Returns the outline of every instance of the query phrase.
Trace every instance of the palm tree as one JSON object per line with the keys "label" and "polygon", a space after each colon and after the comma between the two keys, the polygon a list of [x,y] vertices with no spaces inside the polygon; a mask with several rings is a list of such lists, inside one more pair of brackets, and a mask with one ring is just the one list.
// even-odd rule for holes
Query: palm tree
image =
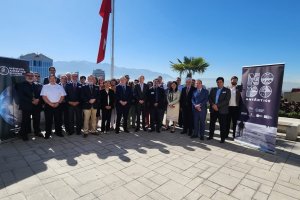
{"label": "palm tree", "polygon": [[207,68],[209,65],[205,60],[204,58],[200,57],[190,57],[184,56],[184,58],[182,62],[180,59],[176,59],[178,60],[178,63],[174,63],[170,61],[171,65],[171,69],[174,71],[179,72],[180,78],[185,72],[187,75],[187,77],[191,77],[196,73],[204,73]]}

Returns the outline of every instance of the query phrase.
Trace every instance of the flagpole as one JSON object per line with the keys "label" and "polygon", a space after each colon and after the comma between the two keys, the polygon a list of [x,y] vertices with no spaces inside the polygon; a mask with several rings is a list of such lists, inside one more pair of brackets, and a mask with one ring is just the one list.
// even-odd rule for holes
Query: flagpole
{"label": "flagpole", "polygon": [[115,8],[115,0],[112,0],[112,45],[111,43],[112,47],[111,62],[111,79],[115,78],[114,77],[114,24]]}

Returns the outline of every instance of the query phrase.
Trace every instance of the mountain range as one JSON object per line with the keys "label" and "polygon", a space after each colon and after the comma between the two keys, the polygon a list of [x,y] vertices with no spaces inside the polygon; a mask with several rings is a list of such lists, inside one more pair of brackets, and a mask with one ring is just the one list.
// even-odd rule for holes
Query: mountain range
{"label": "mountain range", "polygon": [[[84,75],[86,76],[92,74],[93,70],[97,69],[101,69],[105,71],[105,75],[106,79],[110,79],[110,64],[105,63],[101,64],[96,64],[91,62],[85,61],[72,61],[68,62],[64,61],[58,61],[53,63],[56,68],[58,74],[62,74],[68,72],[79,72],[80,75]],[[175,78],[165,73],[161,73],[152,71],[147,69],[138,69],[121,67],[115,66],[115,72],[114,77],[119,78],[125,75],[129,75],[131,79],[132,80],[137,79],[140,75],[144,75],[147,81],[152,80],[158,77],[158,76],[162,76],[165,81],[174,80]]]}
{"label": "mountain range", "polygon": [[[86,76],[92,74],[94,69],[101,69],[105,71],[106,80],[110,78],[110,64],[106,63],[97,64],[92,62],[84,61],[57,61],[53,63],[57,70],[57,74],[63,74],[67,72],[79,72],[80,75],[84,75]],[[172,77],[171,75],[164,73],[157,72],[146,69],[140,69],[130,68],[115,66],[115,78],[119,78],[124,75],[129,75],[132,80],[137,79],[140,75],[144,75],[147,81],[153,80],[159,76],[163,76],[164,82],[176,80],[176,77]],[[283,84],[282,91],[291,91],[292,88],[300,88],[300,82],[296,82],[284,81]],[[207,87],[212,87],[216,86],[215,82],[215,78],[202,78],[203,84]],[[229,82],[226,82],[225,85],[229,85]]]}

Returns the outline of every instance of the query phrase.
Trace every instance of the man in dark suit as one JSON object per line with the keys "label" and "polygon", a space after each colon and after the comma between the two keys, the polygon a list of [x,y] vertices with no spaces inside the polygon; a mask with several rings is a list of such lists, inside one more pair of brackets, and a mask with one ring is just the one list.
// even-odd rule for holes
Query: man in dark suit
{"label": "man in dark suit", "polygon": [[188,135],[191,136],[193,132],[193,119],[192,102],[191,100],[193,96],[194,90],[195,92],[195,87],[192,86],[192,80],[191,78],[187,78],[186,81],[186,86],[182,89],[180,99],[180,108],[182,112],[183,126],[183,130],[181,133],[181,134],[185,134],[188,130]]}
{"label": "man in dark suit", "polygon": [[[22,116],[21,129],[20,134],[23,140],[26,141],[28,140],[28,135],[31,131],[31,117],[29,116],[33,115],[34,107],[36,105],[38,105],[39,101],[39,94],[37,90],[37,88],[33,82],[34,81],[32,72],[27,72],[25,75],[25,81],[21,83],[19,87],[18,88],[18,92],[20,100],[20,107],[19,107],[22,112]],[[37,131],[36,129],[35,132]]]}
{"label": "man in dark suit", "polygon": [[111,85],[110,81],[106,81],[105,80],[104,85],[105,88],[100,91],[100,107],[102,111],[102,119],[101,128],[101,132],[106,132],[107,134],[110,130],[110,125],[112,109],[114,108],[115,102],[115,95],[113,90],[109,88],[111,87]]}
{"label": "man in dark suit", "polygon": [[[87,137],[89,132],[92,134],[97,135],[97,119],[96,115],[99,102],[99,87],[94,84],[95,82],[95,78],[93,75],[89,75],[91,76],[88,76],[88,83],[82,87],[81,93],[82,107],[84,115],[84,123],[83,127],[84,137]],[[90,121],[91,123],[91,128],[90,125]]]}
{"label": "man in dark suit", "polygon": [[[67,95],[61,104],[60,107],[61,107],[62,117],[62,124],[63,124],[65,128],[65,131],[69,136],[70,132],[69,115],[68,108],[68,104],[66,100],[67,97]],[[65,75],[61,75],[60,80],[61,82],[58,84],[61,85],[63,87],[66,92],[67,80],[67,76]]]}
{"label": "man in dark suit", "polygon": [[36,88],[35,92],[36,98],[39,98],[39,102],[38,104],[33,106],[33,112],[32,117],[34,132],[35,136],[43,137],[43,135],[41,132],[40,125],[41,117],[41,113],[43,109],[43,105],[44,103],[42,98],[40,95],[43,86],[44,85],[40,84],[40,74],[36,72],[34,74],[34,83]]}
{"label": "man in dark suit", "polygon": [[164,89],[159,86],[159,82],[156,78],[153,82],[153,87],[148,90],[147,100],[149,105],[150,113],[150,128],[151,126],[150,132],[154,131],[155,129],[159,134],[162,124],[163,117],[166,95]]}
{"label": "man in dark suit", "polygon": [[[54,66],[52,66],[48,68],[49,74],[50,75],[54,75],[55,77],[56,70]],[[43,83],[43,85],[48,84],[49,84],[49,76],[47,77],[45,77]],[[57,76],[56,78],[56,83],[59,84],[60,82],[60,80]]]}
{"label": "man in dark suit", "polygon": [[215,124],[217,119],[219,120],[220,128],[221,143],[224,143],[227,133],[227,119],[228,111],[229,101],[231,97],[231,93],[229,89],[224,87],[224,78],[219,76],[216,80],[218,88],[212,88],[209,95],[210,111],[210,131],[208,140],[209,139],[213,139],[215,128]]}
{"label": "man in dark suit", "polygon": [[149,89],[147,84],[144,83],[144,77],[143,75],[139,77],[139,83],[135,85],[134,92],[134,96],[136,104],[136,113],[137,117],[136,126],[135,132],[138,132],[140,129],[140,117],[142,114],[142,127],[145,132],[147,130],[145,126],[146,110],[146,105],[148,89]]}
{"label": "man in dark suit", "polygon": [[71,77],[71,82],[67,84],[65,88],[67,96],[66,95],[66,100],[68,107],[69,128],[69,135],[75,134],[74,133],[74,129],[75,129],[74,125],[76,125],[76,131],[77,135],[81,135],[82,121],[82,112],[80,103],[81,99],[80,93],[81,91],[82,86],[78,81],[78,74],[72,72]]}
{"label": "man in dark suit", "polygon": [[232,122],[233,138],[234,141],[236,131],[236,127],[238,118],[240,113],[240,109],[241,91],[242,91],[241,86],[237,86],[238,78],[235,76],[234,75],[231,79],[231,85],[229,88],[231,92],[231,97],[229,103],[229,112],[228,116],[227,133],[226,138],[228,138],[228,136],[230,129],[231,122]]}
{"label": "man in dark suit", "polygon": [[192,107],[194,118],[194,133],[191,137],[191,138],[195,138],[199,137],[201,139],[199,140],[204,140],[205,126],[207,111],[207,105],[209,92],[205,89],[202,86],[202,81],[200,80],[196,80],[196,90],[194,90],[192,98]]}
{"label": "man in dark suit", "polygon": [[115,101],[116,99],[116,108],[117,114],[116,127],[115,131],[117,135],[120,131],[120,125],[121,119],[123,116],[123,128],[124,132],[129,133],[128,129],[127,128],[127,120],[130,107],[130,103],[133,97],[133,93],[132,90],[126,83],[127,80],[126,77],[121,77],[120,79],[120,83],[116,88]]}

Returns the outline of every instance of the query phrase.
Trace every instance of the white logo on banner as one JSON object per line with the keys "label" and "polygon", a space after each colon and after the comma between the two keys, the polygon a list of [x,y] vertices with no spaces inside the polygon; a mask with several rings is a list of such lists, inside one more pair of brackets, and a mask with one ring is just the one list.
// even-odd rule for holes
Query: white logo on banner
{"label": "white logo on banner", "polygon": [[[272,93],[272,89],[269,85],[274,81],[274,76],[272,73],[268,72],[265,72],[260,78],[260,73],[249,73],[248,76],[247,86],[246,97],[254,98],[257,94],[258,93],[262,98],[266,98],[270,97]],[[265,86],[262,86],[259,90],[257,86],[259,85],[259,80],[261,80],[261,83]]]}
{"label": "white logo on banner", "polygon": [[266,86],[262,86],[259,91],[260,96],[264,98],[268,98],[272,93],[272,90],[270,86],[268,86],[264,85]]}
{"label": "white logo on banner", "polygon": [[0,74],[3,75],[8,75],[9,73],[9,69],[5,66],[0,66]]}
{"label": "white logo on banner", "polygon": [[249,73],[248,76],[247,86],[246,97],[255,97],[257,95],[258,91],[257,85],[259,85],[260,73]]}
{"label": "white logo on banner", "polygon": [[261,77],[261,81],[264,85],[268,85],[272,83],[274,79],[274,75],[271,73],[268,72],[264,73]]}

